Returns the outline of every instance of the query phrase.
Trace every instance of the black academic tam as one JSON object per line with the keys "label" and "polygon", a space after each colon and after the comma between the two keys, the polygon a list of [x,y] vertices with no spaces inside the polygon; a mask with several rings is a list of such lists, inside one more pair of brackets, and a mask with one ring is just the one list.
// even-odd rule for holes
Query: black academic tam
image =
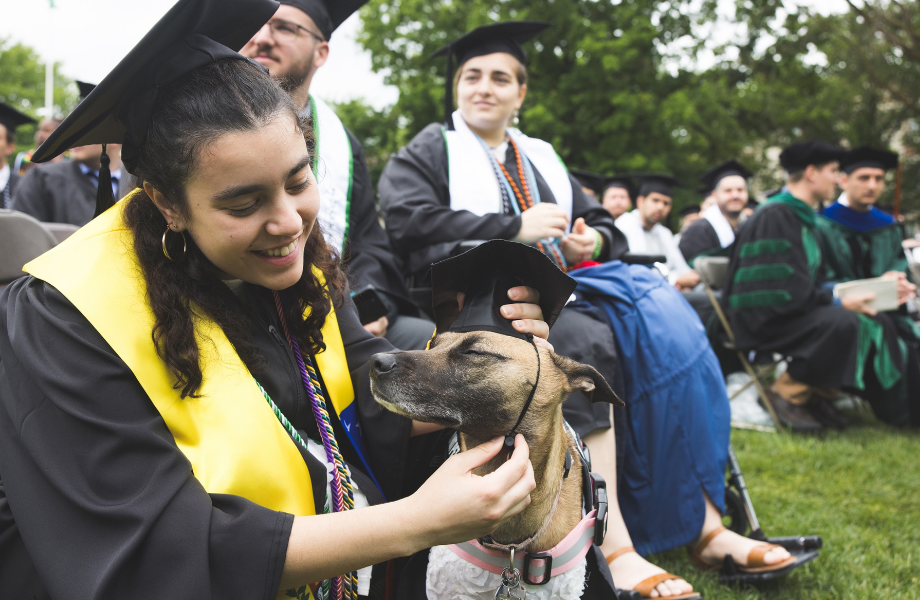
{"label": "black academic tam", "polygon": [[842,159],[845,154],[845,150],[841,148],[825,142],[816,140],[810,140],[793,144],[783,150],[779,158],[781,167],[788,173],[794,173],[805,170],[810,165],[821,165]]}
{"label": "black academic tam", "polygon": [[879,149],[875,149],[867,146],[863,146],[854,149],[847,152],[840,161],[840,170],[847,174],[851,174],[858,169],[863,168],[873,168],[886,170],[897,168],[899,160],[899,157],[897,153]]}

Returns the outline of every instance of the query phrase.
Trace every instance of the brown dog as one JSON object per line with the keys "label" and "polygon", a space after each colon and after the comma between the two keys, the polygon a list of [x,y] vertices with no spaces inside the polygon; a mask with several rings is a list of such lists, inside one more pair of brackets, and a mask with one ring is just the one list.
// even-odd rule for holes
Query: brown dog
{"label": "brown dog", "polygon": [[[490,537],[499,544],[517,544],[542,531],[527,547],[528,552],[539,552],[555,547],[582,519],[582,474],[579,453],[563,425],[562,404],[570,392],[580,391],[593,402],[601,401],[622,404],[603,377],[593,368],[538,347],[539,365],[534,345],[525,340],[486,331],[474,331],[466,333],[446,332],[435,337],[428,351],[391,352],[374,355],[371,362],[371,388],[376,400],[390,410],[417,420],[456,429],[459,433],[461,450],[465,450],[500,435],[506,435],[515,425],[539,376],[539,381],[530,405],[517,429],[528,443],[536,481],[530,504],[526,509],[500,526]],[[506,458],[504,452],[476,471],[481,475],[495,471]],[[564,478],[567,449],[573,460],[568,476]],[[552,512],[552,517],[547,526],[544,522]]]}

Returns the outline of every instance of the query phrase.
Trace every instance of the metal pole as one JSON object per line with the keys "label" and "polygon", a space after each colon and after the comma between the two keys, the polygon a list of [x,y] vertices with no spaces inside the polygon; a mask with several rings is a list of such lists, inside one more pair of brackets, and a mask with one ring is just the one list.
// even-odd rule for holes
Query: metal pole
{"label": "metal pole", "polygon": [[46,62],[45,87],[45,118],[51,118],[54,114],[53,96],[54,88],[54,61],[49,58]]}

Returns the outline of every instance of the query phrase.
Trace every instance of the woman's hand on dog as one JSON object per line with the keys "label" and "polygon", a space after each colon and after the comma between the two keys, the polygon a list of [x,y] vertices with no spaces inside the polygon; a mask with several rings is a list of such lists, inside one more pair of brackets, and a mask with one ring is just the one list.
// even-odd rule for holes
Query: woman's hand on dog
{"label": "woman's hand on dog", "polygon": [[518,434],[515,439],[515,448],[510,459],[493,472],[483,476],[472,474],[473,470],[487,463],[503,450],[503,436],[449,458],[409,500],[418,508],[411,513],[420,516],[417,526],[427,547],[463,542],[492,533],[502,522],[524,510],[530,503],[530,493],[536,487],[533,468],[529,458],[529,449],[522,435]]}
{"label": "woman's hand on dog", "polygon": [[[500,308],[502,316],[512,321],[512,326],[521,333],[529,333],[533,335],[536,345],[552,351],[554,350],[553,346],[547,341],[549,333],[549,327],[543,319],[542,309],[539,305],[540,294],[536,289],[525,286],[511,287],[508,291],[508,298],[516,303],[504,305]],[[459,306],[462,310],[465,295],[461,292],[457,297]]]}

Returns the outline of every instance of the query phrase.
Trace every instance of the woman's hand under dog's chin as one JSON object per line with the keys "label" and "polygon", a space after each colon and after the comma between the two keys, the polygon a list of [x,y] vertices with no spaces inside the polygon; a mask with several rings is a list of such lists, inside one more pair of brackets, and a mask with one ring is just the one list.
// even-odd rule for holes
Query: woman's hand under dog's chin
{"label": "woman's hand under dog's chin", "polygon": [[530,493],[536,487],[533,468],[529,459],[529,449],[523,435],[517,434],[515,441],[515,449],[508,461],[495,471],[484,476],[473,475],[472,471],[493,459],[503,449],[503,438],[499,436],[486,443],[451,457],[427,480],[417,492],[405,500],[413,506],[407,514],[416,516],[412,524],[414,530],[420,533],[426,544],[418,549],[463,542],[490,534],[503,523],[523,511],[530,503]]}

